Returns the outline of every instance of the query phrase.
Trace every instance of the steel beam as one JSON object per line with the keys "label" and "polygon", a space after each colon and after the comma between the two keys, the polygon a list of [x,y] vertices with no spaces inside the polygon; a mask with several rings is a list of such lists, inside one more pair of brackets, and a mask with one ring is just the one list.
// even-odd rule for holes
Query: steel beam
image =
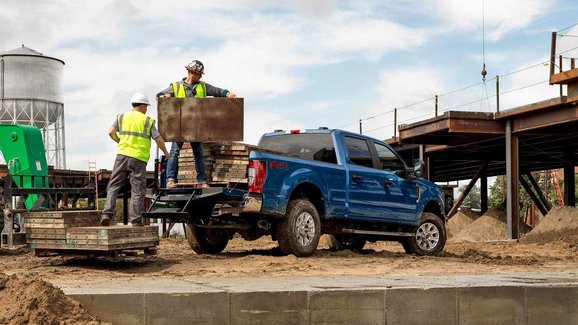
{"label": "steel beam", "polygon": [[[525,174],[530,182],[530,183],[537,194],[543,206],[548,210],[549,212],[552,207],[550,203],[545,196],[541,189],[539,185],[531,173],[532,172],[529,172]],[[546,185],[548,183],[547,178],[545,181]]]}
{"label": "steel beam", "polygon": [[487,184],[488,186],[487,177],[487,166],[485,167],[483,171],[480,178],[480,195],[481,203],[480,201],[481,214],[483,215],[488,209],[488,189]]}
{"label": "steel beam", "polygon": [[521,184],[532,200],[536,206],[544,216],[548,213],[548,209],[545,207],[531,187],[525,180],[521,175],[519,179],[520,183]]}
{"label": "steel beam", "polygon": [[477,172],[460,196],[451,209],[447,214],[448,218],[452,217],[457,211],[459,207],[463,202],[471,190],[482,173],[486,168],[488,164],[488,161],[484,161]]}
{"label": "steel beam", "polygon": [[519,239],[519,161],[518,157],[519,153],[519,142],[518,135],[512,132],[512,120],[507,120],[505,125],[506,135],[506,199],[507,203],[506,207],[507,221],[507,229],[508,239]]}
{"label": "steel beam", "polygon": [[575,207],[576,203],[575,194],[576,193],[575,188],[575,162],[573,152],[567,150],[564,154],[565,165],[564,166],[564,201],[568,207]]}

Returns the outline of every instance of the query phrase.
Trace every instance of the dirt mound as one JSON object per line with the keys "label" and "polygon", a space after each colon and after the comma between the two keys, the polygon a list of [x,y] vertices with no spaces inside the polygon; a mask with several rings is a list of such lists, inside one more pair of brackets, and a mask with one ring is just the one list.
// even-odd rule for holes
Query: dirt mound
{"label": "dirt mound", "polygon": [[29,276],[18,276],[14,275],[8,276],[0,273],[0,315],[0,324],[101,324],[99,319],[89,314],[77,301],[65,296],[61,290],[42,280]]}
{"label": "dirt mound", "polygon": [[538,225],[534,229],[521,239],[521,242],[526,243],[542,243],[556,241],[578,242],[578,209],[570,207],[554,207]]}
{"label": "dirt mound", "polygon": [[506,216],[503,210],[493,209],[486,212],[485,214],[469,224],[466,228],[459,232],[454,238],[458,240],[473,241],[482,241],[503,240],[507,239],[507,231]]}
{"label": "dirt mound", "polygon": [[470,209],[464,208],[465,209],[460,209],[460,211],[448,220],[446,227],[448,239],[454,237],[459,233],[466,228],[480,216]]}

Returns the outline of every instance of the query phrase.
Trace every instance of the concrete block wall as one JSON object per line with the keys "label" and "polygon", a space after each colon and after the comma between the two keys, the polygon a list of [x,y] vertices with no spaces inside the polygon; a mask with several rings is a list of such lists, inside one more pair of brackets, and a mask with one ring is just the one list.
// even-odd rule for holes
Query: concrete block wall
{"label": "concrete block wall", "polygon": [[524,324],[578,324],[578,286],[495,286],[491,287],[451,287],[422,289],[410,288],[335,290],[278,291],[266,292],[224,292],[158,293],[112,294],[69,294],[80,301],[86,309],[106,322],[117,324],[324,324],[505,324],[509,325]]}

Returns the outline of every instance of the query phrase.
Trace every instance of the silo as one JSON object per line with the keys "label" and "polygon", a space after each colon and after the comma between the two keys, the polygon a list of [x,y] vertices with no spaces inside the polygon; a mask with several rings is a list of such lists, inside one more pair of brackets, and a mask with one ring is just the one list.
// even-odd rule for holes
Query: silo
{"label": "silo", "polygon": [[46,153],[47,163],[61,169],[66,169],[63,91],[63,77],[64,61],[53,57],[46,56],[23,45],[22,47],[0,54],[0,124],[20,124],[37,126],[42,132]]}

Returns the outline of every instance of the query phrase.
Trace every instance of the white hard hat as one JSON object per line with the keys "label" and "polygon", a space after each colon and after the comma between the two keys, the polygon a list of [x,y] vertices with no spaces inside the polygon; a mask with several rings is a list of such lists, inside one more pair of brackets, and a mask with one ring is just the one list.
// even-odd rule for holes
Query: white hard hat
{"label": "white hard hat", "polygon": [[148,97],[145,93],[141,92],[138,92],[134,94],[131,100],[131,103],[145,104],[150,106]]}

